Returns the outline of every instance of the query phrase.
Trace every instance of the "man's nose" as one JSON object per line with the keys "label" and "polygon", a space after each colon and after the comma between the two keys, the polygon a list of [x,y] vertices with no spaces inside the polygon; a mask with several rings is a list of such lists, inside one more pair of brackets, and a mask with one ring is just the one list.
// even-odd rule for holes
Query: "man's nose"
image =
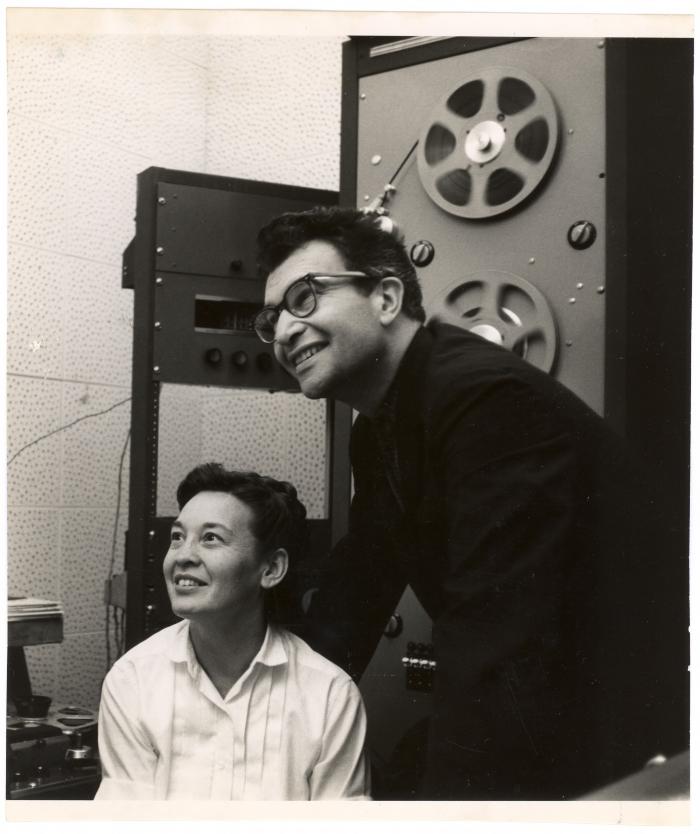
{"label": "man's nose", "polygon": [[275,343],[283,348],[293,344],[295,339],[302,333],[305,326],[304,322],[296,317],[286,310],[282,310],[279,315],[275,328]]}

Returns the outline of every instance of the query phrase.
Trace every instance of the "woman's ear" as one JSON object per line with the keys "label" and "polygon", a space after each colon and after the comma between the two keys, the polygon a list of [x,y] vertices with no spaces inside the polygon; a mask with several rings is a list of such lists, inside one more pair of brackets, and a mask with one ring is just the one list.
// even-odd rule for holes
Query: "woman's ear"
{"label": "woman's ear", "polygon": [[404,286],[401,280],[394,276],[387,276],[379,280],[375,290],[379,307],[379,319],[382,324],[387,325],[391,324],[399,314],[402,307],[404,291]]}
{"label": "woman's ear", "polygon": [[289,559],[287,551],[283,548],[278,548],[265,559],[265,567],[261,579],[261,584],[262,588],[267,589],[273,588],[283,580],[287,572]]}

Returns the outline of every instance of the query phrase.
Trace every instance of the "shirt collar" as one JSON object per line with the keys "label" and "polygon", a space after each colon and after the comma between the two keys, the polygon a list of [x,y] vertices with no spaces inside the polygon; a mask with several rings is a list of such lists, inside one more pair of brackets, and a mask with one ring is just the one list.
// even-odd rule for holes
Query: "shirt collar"
{"label": "shirt collar", "polygon": [[[173,630],[170,641],[165,650],[166,656],[175,663],[187,663],[190,674],[194,675],[200,666],[189,637],[189,620],[182,620]],[[263,642],[258,652],[250,664],[250,669],[257,664],[265,665],[270,667],[284,664],[288,662],[288,657],[281,631],[278,627],[268,624]]]}

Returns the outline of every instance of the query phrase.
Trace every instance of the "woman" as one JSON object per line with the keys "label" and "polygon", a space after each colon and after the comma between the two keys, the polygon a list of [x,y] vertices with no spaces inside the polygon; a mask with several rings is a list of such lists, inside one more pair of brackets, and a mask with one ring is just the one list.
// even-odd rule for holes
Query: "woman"
{"label": "woman", "polygon": [[115,663],[104,681],[99,720],[99,747],[104,777],[96,799],[318,799],[369,798],[369,773],[364,754],[366,719],[359,691],[347,674],[312,650],[301,639],[267,620],[265,596],[281,583],[304,538],[306,510],[290,484],[259,475],[225,470],[221,465],[209,463],[193,469],[177,488],[179,515],[173,524],[170,547],[162,565],[173,612],[184,619],[138,644]]}

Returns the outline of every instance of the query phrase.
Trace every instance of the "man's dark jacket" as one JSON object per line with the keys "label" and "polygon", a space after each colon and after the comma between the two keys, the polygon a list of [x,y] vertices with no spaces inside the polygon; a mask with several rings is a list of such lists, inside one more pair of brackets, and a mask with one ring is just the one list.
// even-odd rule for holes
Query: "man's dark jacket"
{"label": "man's dark jacket", "polygon": [[360,677],[407,583],[432,618],[437,670],[423,796],[435,799],[558,799],[572,797],[640,768],[664,741],[655,736],[663,703],[656,689],[664,673],[658,626],[660,604],[655,591],[660,554],[645,522],[653,520],[653,505],[640,503],[619,439],[593,411],[561,384],[509,352],[450,324],[433,324],[418,331],[403,360],[380,419],[357,418],[353,427],[351,454],[355,486],[349,534],[335,547],[324,582],[311,607],[309,642]]}

